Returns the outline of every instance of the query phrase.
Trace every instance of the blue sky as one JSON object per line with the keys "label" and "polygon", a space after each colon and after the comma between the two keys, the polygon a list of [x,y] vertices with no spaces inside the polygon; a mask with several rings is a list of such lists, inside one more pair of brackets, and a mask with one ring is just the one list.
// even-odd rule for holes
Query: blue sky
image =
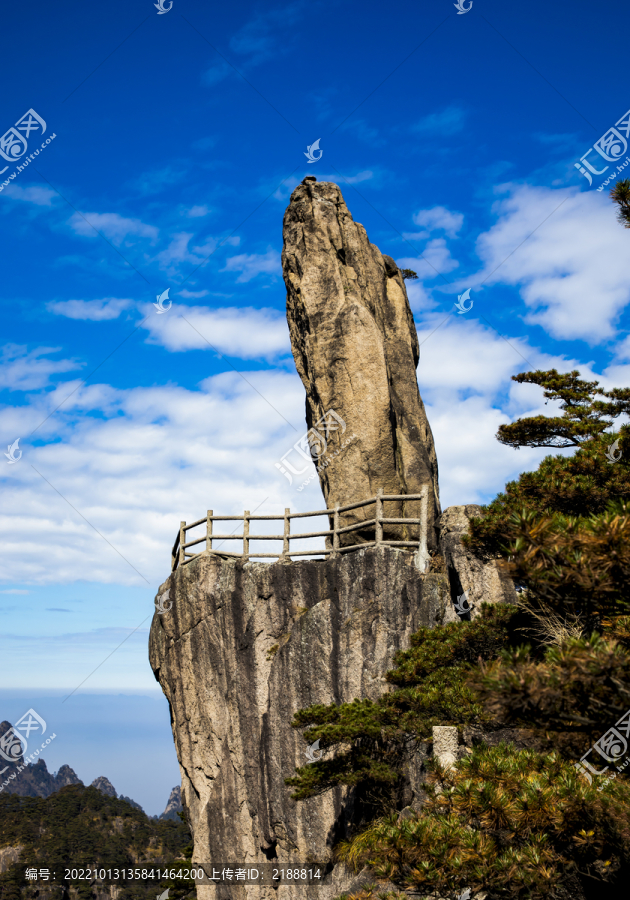
{"label": "blue sky", "polygon": [[[34,4],[28,17],[15,4],[3,11],[4,75],[1,134],[33,109],[47,130],[35,120],[24,157],[0,163],[0,223],[3,245],[0,443],[8,447],[19,438],[20,462],[0,464],[1,488],[3,649],[0,681],[6,690],[39,697],[44,689],[97,697],[109,726],[96,746],[78,708],[64,763],[89,756],[111,780],[113,747],[128,727],[124,714],[115,725],[119,692],[146,697],[159,738],[146,742],[146,767],[155,773],[154,813],[174,781],[162,755],[174,760],[171,735],[147,660],[146,643],[156,590],[169,573],[170,548],[179,522],[215,511],[314,509],[322,504],[316,479],[301,493],[274,466],[304,431],[304,394],[290,355],[280,263],[282,218],[291,190],[307,174],[339,183],[351,212],[381,250],[421,275],[408,289],[422,346],[418,378],[437,443],[443,505],[488,501],[517,473],[536,466],[543,453],[502,447],[493,438],[499,423],[543,410],[538,389],[510,382],[511,375],[531,367],[577,368],[608,386],[630,384],[628,232],[617,224],[607,190],[596,190],[617,168],[594,151],[586,157],[600,173],[590,184],[574,165],[630,108],[622,56],[610,45],[610,27],[623,34],[630,12],[621,2],[511,5],[481,0],[460,16],[451,0],[392,4],[310,2],[215,5],[179,0],[161,16],[150,0],[104,4]],[[474,308],[460,316],[452,303],[469,287]],[[151,304],[168,288],[172,307],[162,314]],[[322,158],[309,165],[304,152],[319,138]],[[52,139],[14,178],[9,177],[46,139]],[[608,152],[624,161],[627,149],[619,143]]]}

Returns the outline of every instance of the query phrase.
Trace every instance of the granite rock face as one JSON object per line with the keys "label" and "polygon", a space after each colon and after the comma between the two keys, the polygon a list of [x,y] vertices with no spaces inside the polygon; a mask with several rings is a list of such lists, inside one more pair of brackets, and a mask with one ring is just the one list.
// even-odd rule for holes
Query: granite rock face
{"label": "granite rock face", "polygon": [[[323,454],[320,439],[310,431],[311,445],[317,460],[321,486],[329,508],[373,497],[379,487],[387,494],[412,494],[429,485],[428,549],[436,550],[435,520],[440,514],[437,461],[432,434],[417,384],[416,371],[419,355],[418,339],[403,280],[396,263],[370,242],[363,226],[353,220],[337,184],[316,181],[311,176],[294,190],[284,217],[282,265],[287,292],[287,313],[294,361],[306,391],[306,425],[325,437],[327,446]],[[388,503],[384,515],[391,517],[420,517],[419,502]],[[415,540],[418,526],[392,525],[384,527],[384,539]],[[374,517],[373,507],[344,514],[344,526]],[[347,545],[373,539],[374,530],[367,528],[341,541]],[[345,431],[334,418],[327,423],[318,424],[331,409],[343,420]]]}
{"label": "granite rock face", "polygon": [[[482,517],[483,511],[479,505],[449,506],[441,516],[439,521],[440,537],[440,552],[445,560],[453,602],[465,592],[467,602],[462,605],[473,607],[469,617],[475,618],[479,614],[481,602],[504,602],[513,603],[517,600],[514,583],[510,577],[503,573],[496,560],[484,561],[467,550],[460,538],[469,531],[471,518]],[[450,621],[458,616],[454,611],[448,617]]]}
{"label": "granite rock face", "polygon": [[92,782],[90,786],[95,788],[105,795],[110,797],[117,798],[118,796],[117,791],[109,780],[104,776],[99,776]]}
{"label": "granite rock face", "polygon": [[177,813],[183,811],[181,795],[181,786],[177,785],[172,790],[165,809],[159,818],[164,819],[171,819],[177,822],[180,821]]}
{"label": "granite rock face", "polygon": [[[378,697],[390,688],[382,676],[391,667],[395,651],[408,648],[410,635],[421,626],[442,623],[451,600],[446,576],[419,573],[411,553],[384,546],[357,551],[334,558],[267,565],[203,555],[174,572],[159,590],[169,589],[173,609],[154,616],[150,639],[150,662],[170,705],[173,733],[182,776],[182,800],[194,838],[194,862],[250,863],[261,862],[301,863],[330,860],[333,845],[345,836],[353,814],[353,793],[343,788],[298,803],[290,799],[291,790],[283,781],[306,763],[304,738],[290,724],[296,710],[311,705]],[[332,885],[317,887],[198,886],[198,897],[270,898],[279,892],[288,900],[309,897],[328,900],[341,892],[353,876],[336,866]]]}

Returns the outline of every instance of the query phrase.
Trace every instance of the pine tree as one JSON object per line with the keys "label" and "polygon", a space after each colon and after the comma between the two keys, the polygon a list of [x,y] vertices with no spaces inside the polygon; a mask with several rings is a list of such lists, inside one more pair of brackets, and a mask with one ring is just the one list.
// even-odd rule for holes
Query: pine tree
{"label": "pine tree", "polygon": [[[630,389],[618,389],[608,392],[601,389],[597,381],[589,382],[579,378],[579,371],[561,374],[553,369],[545,371],[524,372],[512,377],[515,382],[541,385],[546,400],[560,400],[562,416],[540,416],[521,418],[510,424],[499,426],[497,438],[501,443],[517,448],[524,446],[557,448],[578,447],[594,437],[603,434],[616,418],[630,410]],[[596,397],[608,398],[602,401]]]}
{"label": "pine tree", "polygon": [[619,209],[617,215],[617,220],[627,228],[630,228],[630,180],[625,179],[620,181],[611,189],[610,196],[614,202],[618,204]]}
{"label": "pine tree", "polygon": [[[307,741],[318,740],[335,755],[296,772],[294,797],[300,800],[344,783],[366,798],[359,832],[337,849],[338,857],[359,869],[368,865],[376,881],[392,881],[399,890],[450,898],[464,890],[485,891],[490,899],[596,898],[624,884],[630,874],[630,786],[625,775],[593,785],[576,770],[576,760],[624,714],[630,704],[630,603],[626,588],[630,569],[630,430],[622,425],[618,438],[605,432],[630,407],[629,389],[602,390],[597,382],[582,381],[576,371],[562,375],[553,370],[516,375],[516,381],[540,384],[548,399],[561,400],[561,415],[524,418],[499,429],[498,440],[512,446],[575,447],[573,457],[547,457],[535,472],[523,474],[489,505],[483,518],[474,521],[468,544],[485,556],[501,556],[509,572],[526,587],[517,606],[483,607],[479,619],[417,632],[408,651],[398,654],[387,679],[396,689],[378,700],[301,710],[294,719]],[[530,749],[479,745],[447,772],[433,762],[421,810],[398,816],[406,759],[424,743],[428,747],[433,724],[481,724],[486,732],[509,725],[527,730]],[[401,899],[401,893],[378,894],[378,885],[369,885],[347,900]]]}
{"label": "pine tree", "polygon": [[557,513],[571,517],[582,517],[604,512],[613,500],[630,501],[630,427],[622,425],[617,436],[606,432],[620,415],[627,415],[630,410],[630,390],[625,388],[605,391],[597,383],[580,380],[578,370],[563,375],[554,370],[519,373],[513,377],[514,382],[540,384],[547,400],[561,400],[562,415],[556,416],[538,416],[521,418],[510,424],[500,426],[497,435],[499,441],[516,449],[522,446],[536,447],[577,448],[572,456],[547,456],[536,471],[525,473],[511,483],[485,508],[483,517],[472,522],[469,536],[465,540],[471,550],[485,558],[509,557],[511,544],[515,538],[513,516],[527,513],[549,517]]}

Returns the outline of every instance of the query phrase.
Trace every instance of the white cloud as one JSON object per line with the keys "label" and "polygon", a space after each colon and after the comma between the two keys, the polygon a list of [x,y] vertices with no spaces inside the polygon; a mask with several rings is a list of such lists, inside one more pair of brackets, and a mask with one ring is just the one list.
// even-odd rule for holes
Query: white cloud
{"label": "white cloud", "polygon": [[138,219],[131,219],[123,217],[116,213],[100,213],[90,212],[82,214],[77,212],[70,218],[69,222],[76,234],[88,237],[97,237],[97,230],[116,246],[120,246],[127,237],[132,236],[147,238],[152,242],[157,241],[159,234],[159,229],[145,223]]}
{"label": "white cloud", "polygon": [[452,135],[461,131],[464,125],[466,114],[462,109],[454,105],[450,105],[440,112],[428,114],[422,118],[410,128],[412,132],[427,134],[436,134],[441,136]]}
{"label": "white cloud", "polygon": [[104,298],[100,300],[74,300],[50,302],[46,304],[48,311],[73,319],[97,321],[116,319],[122,311],[132,305],[133,301],[129,299],[117,298]]}
{"label": "white cloud", "polygon": [[[246,380],[233,371],[206,379],[198,392],[172,386],[118,391],[101,384],[101,394],[111,400],[96,417],[56,413],[54,442],[40,447],[24,443],[24,457],[17,465],[0,470],[4,482],[0,532],[8,563],[0,574],[5,583],[63,583],[83,580],[144,585],[145,577],[154,589],[169,573],[171,548],[180,519],[191,521],[204,515],[209,505],[225,515],[260,508],[263,513],[282,512],[285,506],[298,507],[299,498],[273,465],[305,430],[303,389],[296,374],[248,371]],[[0,431],[5,432],[5,411],[0,412]]]}
{"label": "white cloud", "polygon": [[225,267],[220,271],[238,272],[240,273],[236,280],[237,283],[244,283],[249,281],[260,274],[267,274],[276,275],[281,274],[281,269],[280,254],[275,250],[270,248],[263,254],[241,254],[227,259]]}
{"label": "white cloud", "polygon": [[204,217],[209,214],[210,210],[208,206],[204,205],[196,205],[187,210],[186,215],[193,218],[198,217]]}
{"label": "white cloud", "polygon": [[[411,309],[415,312],[426,312],[435,307],[436,303],[421,281],[417,280],[407,280],[405,284]],[[402,268],[407,267],[402,265],[402,260],[396,262]]]}
{"label": "white cloud", "polygon": [[187,232],[178,232],[172,235],[169,246],[157,255],[157,260],[163,269],[174,275],[179,264],[186,263],[197,266],[203,262],[220,247],[227,245],[238,246],[240,239],[237,235],[220,240],[212,237],[207,238],[204,243],[199,244],[188,247],[195,234]]}
{"label": "white cloud", "polygon": [[[174,352],[196,349],[212,350],[212,346],[226,355],[245,359],[267,358],[272,359],[291,352],[287,322],[284,315],[272,309],[238,308],[219,308],[174,306],[167,315],[149,315],[143,325],[150,333],[149,341],[163,346],[168,350]],[[148,305],[142,310],[146,314],[156,312]]]}
{"label": "white cloud", "polygon": [[469,282],[485,280],[486,284],[501,282],[518,286],[523,299],[530,311],[525,321],[543,326],[554,338],[581,339],[593,344],[613,337],[615,320],[630,298],[627,265],[629,242],[628,232],[617,223],[613,206],[608,197],[595,191],[556,190],[540,187],[507,185],[502,189],[508,192],[507,198],[498,202],[495,208],[499,216],[497,223],[477,239],[477,251],[485,264],[484,269]]}
{"label": "white cloud", "polygon": [[522,448],[518,451],[500,444],[495,437],[499,425],[523,416],[551,413],[551,406],[545,407],[542,390],[535,385],[521,385],[511,381],[511,376],[531,368],[557,368],[560,372],[579,368],[585,378],[600,377],[578,361],[544,354],[521,338],[506,335],[507,340],[472,317],[460,318],[453,313],[444,323],[444,314],[429,314],[418,328],[420,347],[418,382],[435,439],[439,465],[442,506],[486,502],[523,471],[534,469],[550,450]]}
{"label": "white cloud", "polygon": [[185,298],[198,299],[202,297],[206,296],[210,293],[207,289],[199,291],[190,291],[186,289],[182,289],[178,292],[180,296]]}
{"label": "white cloud", "polygon": [[[188,246],[190,240],[194,237],[193,233],[180,232],[173,235],[167,248],[159,253],[157,258],[163,268],[184,262],[189,262],[194,264],[198,264],[202,261],[202,257],[198,256],[191,252]],[[209,253],[213,250],[215,246],[211,246]]]}
{"label": "white cloud", "polygon": [[36,390],[47,386],[52,375],[73,370],[79,368],[82,364],[74,360],[54,360],[43,358],[50,354],[59,352],[60,348],[44,347],[29,351],[25,345],[7,344],[2,347],[2,353],[0,359],[0,387],[12,390],[27,391]]}
{"label": "white cloud", "polygon": [[202,75],[202,83],[208,87],[212,87],[224,80],[225,78],[236,75],[235,70],[224,61],[219,61],[218,63],[209,67]]}
{"label": "white cloud", "polygon": [[409,268],[416,272],[420,280],[436,278],[460,266],[457,260],[453,259],[447,246],[444,238],[437,238],[428,242],[422,252],[422,258],[416,257],[405,257],[396,259],[400,268]]}
{"label": "white cloud", "polygon": [[330,175],[324,175],[318,176],[318,181],[324,181],[336,183],[343,187],[344,184],[354,184],[373,179],[374,175],[373,170],[363,170],[355,175],[350,175],[340,176],[336,174]]}
{"label": "white cloud", "polygon": [[450,237],[456,237],[463,224],[464,217],[462,213],[453,212],[442,206],[437,206],[432,208],[420,210],[412,216],[415,224],[427,227],[429,231],[438,230],[443,230]]}
{"label": "white cloud", "polygon": [[15,199],[32,203],[39,206],[52,206],[52,201],[58,196],[56,191],[50,188],[38,185],[23,187],[19,185],[10,184],[4,189],[4,194]]}

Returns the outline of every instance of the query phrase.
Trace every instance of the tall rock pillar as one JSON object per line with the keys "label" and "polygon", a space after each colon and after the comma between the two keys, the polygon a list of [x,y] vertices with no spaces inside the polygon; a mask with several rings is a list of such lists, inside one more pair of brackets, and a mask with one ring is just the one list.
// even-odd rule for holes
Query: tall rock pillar
{"label": "tall rock pillar", "polygon": [[[317,458],[321,486],[328,507],[341,506],[375,495],[379,487],[387,494],[415,494],[425,485],[429,487],[428,520],[428,547],[434,551],[437,546],[435,523],[440,513],[437,462],[433,438],[417,384],[416,371],[419,355],[417,335],[403,279],[395,262],[370,243],[364,227],[353,220],[338,185],[308,177],[294,190],[284,217],[282,264],[287,293],[287,312],[293,355],[306,392],[306,417],[309,430],[332,410],[345,422],[345,432],[330,414],[326,453]],[[420,502],[388,503],[384,514],[389,517],[420,517]],[[391,525],[384,528],[385,539],[416,539],[418,526]],[[346,513],[344,525],[374,517],[373,507]],[[375,531],[366,530],[346,537],[345,544],[372,539]]]}

